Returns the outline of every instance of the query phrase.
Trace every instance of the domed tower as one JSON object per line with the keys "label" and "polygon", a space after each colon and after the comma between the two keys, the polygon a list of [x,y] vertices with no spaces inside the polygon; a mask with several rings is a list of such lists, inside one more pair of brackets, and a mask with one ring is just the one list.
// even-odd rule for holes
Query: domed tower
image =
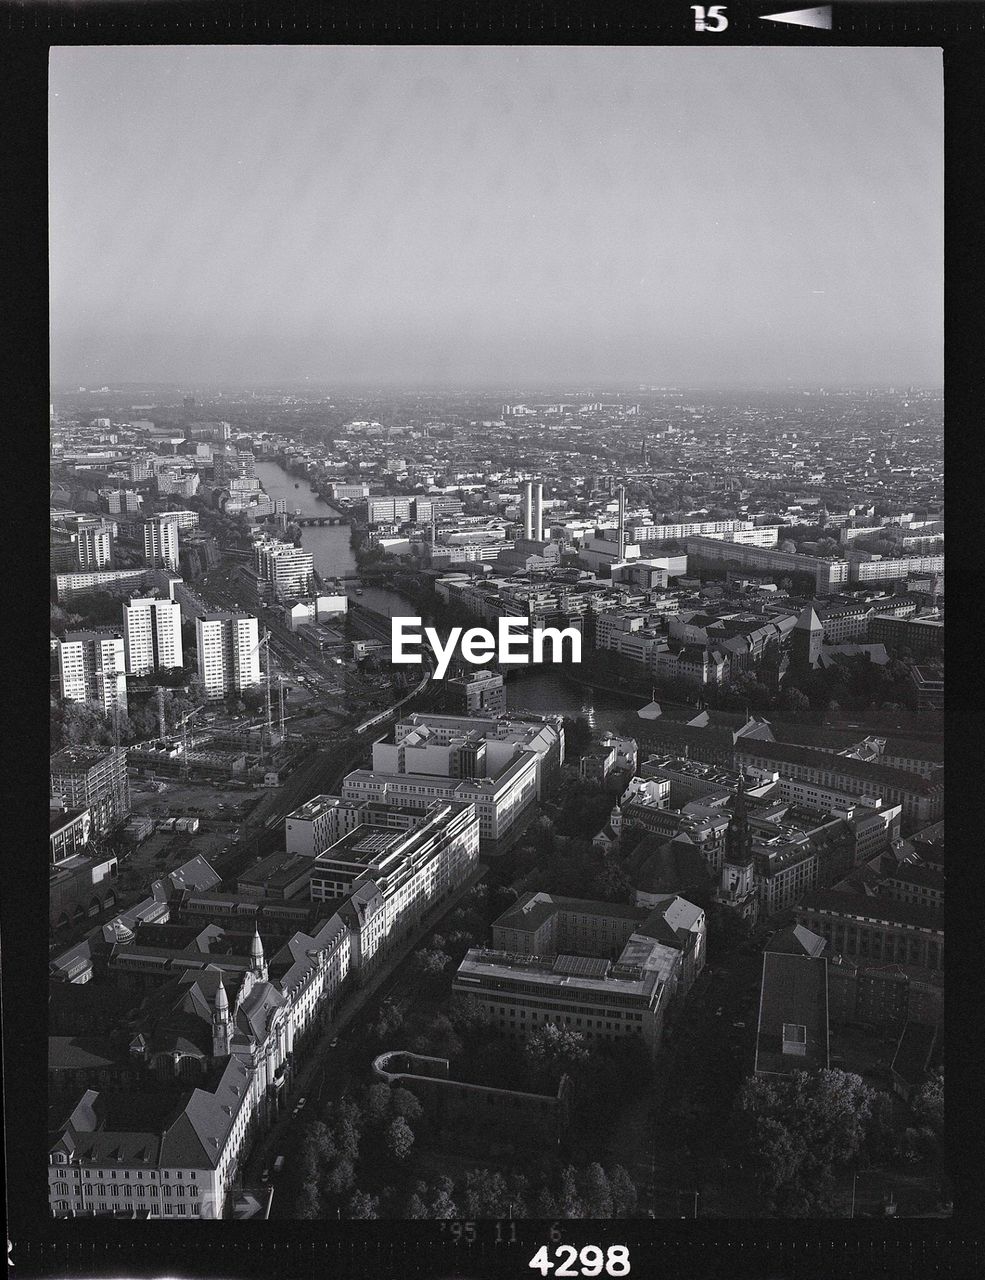
{"label": "domed tower", "polygon": [[230,1051],[230,1045],[232,1034],[232,1023],[227,996],[220,971],[213,1006],[212,1023],[213,1057],[225,1057]]}
{"label": "domed tower", "polygon": [[250,956],[250,971],[259,981],[267,981],[267,967],[264,955],[262,942],[257,928],[251,941]]}

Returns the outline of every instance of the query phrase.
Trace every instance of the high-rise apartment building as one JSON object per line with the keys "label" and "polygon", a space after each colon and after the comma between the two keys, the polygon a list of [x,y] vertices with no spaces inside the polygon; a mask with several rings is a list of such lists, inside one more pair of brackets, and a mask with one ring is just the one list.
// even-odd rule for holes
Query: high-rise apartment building
{"label": "high-rise apartment building", "polygon": [[119,748],[73,748],[65,749],[50,758],[50,780],[51,794],[61,798],[70,810],[88,809],[91,813],[94,831],[104,833],[129,815],[131,806],[127,770],[127,752]]}
{"label": "high-rise apartment building", "polygon": [[181,612],[179,604],[171,600],[149,597],[131,599],[125,602],[123,610],[126,669],[129,674],[142,675],[152,671],[165,670],[183,666],[183,651],[181,631]]}
{"label": "high-rise apartment building", "polygon": [[152,566],[177,570],[179,563],[178,523],[167,516],[155,516],[144,522],[144,553],[147,563]]}
{"label": "high-rise apartment building", "polygon": [[217,700],[260,683],[260,668],[258,622],[255,617],[239,614],[215,612],[196,618],[196,633],[199,676],[204,684],[207,698]]}
{"label": "high-rise apartment building", "polygon": [[100,520],[81,517],[75,522],[75,528],[72,536],[75,546],[78,567],[83,570],[97,570],[111,567],[113,559],[113,541],[114,525]]}
{"label": "high-rise apartment building", "polygon": [[264,541],[255,545],[255,562],[258,573],[270,586],[276,599],[295,599],[312,595],[314,583],[314,567],[312,554],[303,550],[292,543],[280,541]]}
{"label": "high-rise apartment building", "polygon": [[68,701],[97,703],[104,713],[127,712],[126,670],[124,640],[120,635],[111,631],[68,632],[59,644],[59,667],[61,696]]}

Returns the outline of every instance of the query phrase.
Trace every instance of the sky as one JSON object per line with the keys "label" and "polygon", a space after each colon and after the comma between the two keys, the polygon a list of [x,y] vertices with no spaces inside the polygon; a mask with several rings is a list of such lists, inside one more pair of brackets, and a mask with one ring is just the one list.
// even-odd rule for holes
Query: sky
{"label": "sky", "polygon": [[51,50],[49,148],[52,382],[56,386],[163,380],[184,385],[326,382],[341,385],[662,384],[940,384],[943,365],[943,94],[940,50],[928,48],[718,48],[331,46],[61,47]]}

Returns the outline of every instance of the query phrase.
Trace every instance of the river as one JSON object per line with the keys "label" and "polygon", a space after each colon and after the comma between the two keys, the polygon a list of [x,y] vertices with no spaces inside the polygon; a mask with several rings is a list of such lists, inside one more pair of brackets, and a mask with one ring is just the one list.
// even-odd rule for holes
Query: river
{"label": "river", "polygon": [[627,696],[581,687],[553,671],[541,668],[528,674],[510,673],[505,686],[507,708],[516,711],[528,710],[541,714],[560,714],[571,718],[584,717],[595,732],[618,731],[627,714],[632,714],[644,703],[636,696]]}
{"label": "river", "polygon": [[[327,579],[358,571],[351,544],[349,525],[304,526],[301,537],[303,547],[313,555],[315,568],[321,577]],[[335,509],[318,495],[305,478],[292,476],[276,462],[257,460],[255,471],[264,491],[273,499],[285,499],[289,517],[298,510],[304,515],[324,515],[333,513]],[[359,601],[372,609],[387,616],[402,615],[408,613],[409,605],[398,595],[385,589],[366,587]]]}
{"label": "river", "polygon": [[[526,675],[511,674],[506,683],[506,706],[514,711],[528,710],[543,714],[560,714],[572,717],[584,716],[596,731],[616,730],[625,713],[637,710],[639,699],[581,688],[553,672],[542,668]],[[357,571],[347,525],[303,527],[302,546],[313,554],[316,571],[325,579]],[[289,515],[299,510],[304,515],[329,514],[335,509],[317,494],[305,478],[291,476],[277,462],[257,460],[256,475],[270,498],[285,498]],[[414,607],[400,595],[382,588],[366,587],[359,599],[362,604],[386,616],[404,616]]]}

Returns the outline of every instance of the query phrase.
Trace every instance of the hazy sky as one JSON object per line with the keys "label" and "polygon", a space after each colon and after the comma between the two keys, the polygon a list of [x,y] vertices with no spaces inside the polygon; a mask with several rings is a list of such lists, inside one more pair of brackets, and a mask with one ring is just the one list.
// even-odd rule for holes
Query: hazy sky
{"label": "hazy sky", "polygon": [[942,376],[942,81],[939,49],[174,46],[53,49],[50,64],[50,129],[52,377],[55,384],[154,379],[184,383],[294,381],[430,383],[807,381],[938,382]]}

